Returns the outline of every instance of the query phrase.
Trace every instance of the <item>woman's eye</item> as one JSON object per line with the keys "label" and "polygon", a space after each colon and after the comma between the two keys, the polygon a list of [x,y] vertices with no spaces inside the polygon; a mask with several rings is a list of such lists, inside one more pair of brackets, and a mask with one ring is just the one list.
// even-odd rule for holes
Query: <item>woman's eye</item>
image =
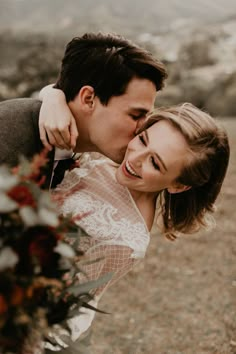
{"label": "woman's eye", "polygon": [[139,139],[142,143],[142,144],[146,146],[146,143],[144,138],[142,134],[140,136],[139,134]]}
{"label": "woman's eye", "polygon": [[151,156],[151,161],[153,166],[155,169],[160,171],[160,168],[158,164],[156,163],[154,158],[152,157]]}

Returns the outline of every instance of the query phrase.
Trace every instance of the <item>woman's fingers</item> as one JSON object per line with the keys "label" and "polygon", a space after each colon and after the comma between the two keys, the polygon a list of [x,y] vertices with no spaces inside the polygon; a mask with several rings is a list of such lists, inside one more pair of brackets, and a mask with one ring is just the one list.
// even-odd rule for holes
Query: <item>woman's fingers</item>
{"label": "woman's fingers", "polygon": [[42,143],[46,149],[47,148],[50,152],[52,150],[52,146],[50,144],[48,140],[46,131],[44,127],[39,125],[39,130],[40,138],[42,142]]}
{"label": "woman's fingers", "polygon": [[[63,131],[52,129],[48,129],[47,131],[47,135],[49,143],[52,145],[57,147],[61,149],[71,149],[70,145],[69,144],[65,142],[63,133],[65,132]],[[68,131],[67,135],[69,135],[70,136]]]}
{"label": "woman's fingers", "polygon": [[63,127],[62,126],[57,129],[59,130],[55,133],[59,133],[56,135],[57,141],[57,142],[61,144],[65,149],[72,149],[71,142],[70,124],[67,125]]}
{"label": "woman's fingers", "polygon": [[50,86],[47,86],[41,90],[40,95],[41,99],[43,100],[39,116],[39,125],[40,137],[44,146],[50,149],[54,146],[63,149],[74,149],[76,145],[76,141],[78,136],[78,132],[75,120],[66,102],[66,99],[64,94],[61,90],[55,89]]}
{"label": "woman's fingers", "polygon": [[74,118],[71,119],[70,130],[70,145],[73,151],[76,146],[76,142],[79,135],[77,128],[76,123]]}

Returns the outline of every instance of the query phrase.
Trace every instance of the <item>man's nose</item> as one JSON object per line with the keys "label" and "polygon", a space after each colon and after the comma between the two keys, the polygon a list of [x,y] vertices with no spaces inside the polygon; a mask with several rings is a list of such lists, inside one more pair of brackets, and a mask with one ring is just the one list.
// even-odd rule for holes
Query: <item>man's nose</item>
{"label": "man's nose", "polygon": [[135,135],[137,135],[140,129],[144,123],[146,119],[145,115],[144,117],[143,117],[139,119],[138,120],[136,126]]}

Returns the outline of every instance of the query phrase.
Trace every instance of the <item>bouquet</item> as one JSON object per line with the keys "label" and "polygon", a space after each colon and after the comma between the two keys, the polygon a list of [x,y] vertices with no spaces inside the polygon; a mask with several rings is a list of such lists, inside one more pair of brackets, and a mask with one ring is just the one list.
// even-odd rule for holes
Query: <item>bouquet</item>
{"label": "bouquet", "polygon": [[[41,171],[46,161],[46,152],[35,156],[31,162],[21,158],[21,164],[12,170],[5,166],[0,166],[0,353],[36,353],[36,343],[40,346],[52,325],[62,323],[82,305],[86,307],[87,302],[91,300],[90,289],[99,285],[99,282],[89,282],[85,284],[78,284],[79,262],[83,255],[75,247],[70,245],[70,234],[78,241],[77,233],[78,229],[72,218],[62,218],[57,215],[56,207],[51,200],[49,192],[41,189],[44,179],[41,175]],[[103,278],[100,283],[108,280]]]}

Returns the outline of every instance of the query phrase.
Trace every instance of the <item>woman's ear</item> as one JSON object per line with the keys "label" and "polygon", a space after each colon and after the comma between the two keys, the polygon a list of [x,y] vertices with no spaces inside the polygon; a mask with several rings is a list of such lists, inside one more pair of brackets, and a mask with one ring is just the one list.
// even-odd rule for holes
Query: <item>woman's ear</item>
{"label": "woman's ear", "polygon": [[192,188],[191,186],[187,186],[179,183],[174,183],[176,184],[172,184],[174,185],[168,188],[167,189],[170,194],[172,194],[181,193],[186,191]]}
{"label": "woman's ear", "polygon": [[93,109],[94,105],[94,101],[95,95],[94,89],[92,86],[86,85],[81,88],[78,95],[80,97],[78,97],[82,108],[88,110],[89,110]]}

